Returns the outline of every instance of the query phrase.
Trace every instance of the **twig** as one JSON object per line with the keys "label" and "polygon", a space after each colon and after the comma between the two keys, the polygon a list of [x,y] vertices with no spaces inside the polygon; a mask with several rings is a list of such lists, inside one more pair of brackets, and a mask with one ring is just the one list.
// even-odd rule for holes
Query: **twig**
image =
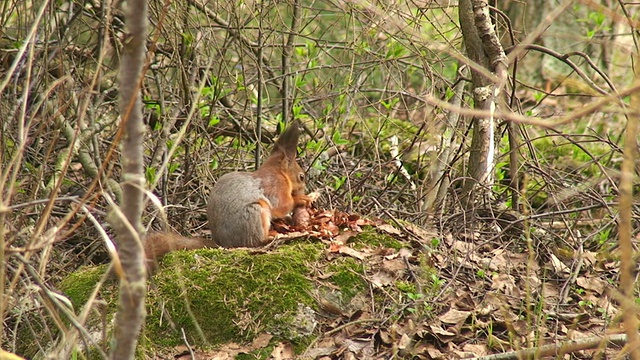
{"label": "twig", "polygon": [[260,46],[256,43],[248,39],[241,34],[239,30],[234,28],[216,13],[202,4],[195,0],[189,0],[189,4],[193,6],[204,14],[220,26],[224,28],[233,36],[237,38],[252,51],[257,58],[259,63],[264,66],[265,71],[269,74],[270,78],[278,89],[282,89],[282,85],[277,81],[278,77],[269,65],[269,60],[260,50]]}
{"label": "twig", "polygon": [[[520,115],[514,112],[508,111],[496,111],[495,116],[510,121],[538,126],[545,128],[554,128],[578,120],[595,112],[612,103],[619,104],[619,99],[632,94],[640,89],[640,83],[635,83],[630,86],[621,90],[617,93],[603,96],[587,105],[565,116],[562,116],[554,120],[548,120],[538,117]],[[427,94],[423,97],[427,104],[439,107],[445,110],[455,111],[462,115],[469,116],[487,116],[490,111],[477,109],[472,109],[457,107],[432,95]]]}
{"label": "twig", "polygon": [[392,162],[402,176],[409,182],[411,190],[415,191],[417,187],[415,183],[412,179],[408,171],[404,166],[399,156],[399,150],[398,137],[394,134],[390,139],[390,154],[392,158]]}
{"label": "twig", "polygon": [[[601,88],[590,79],[574,62],[569,59],[569,57],[574,55],[582,57],[590,66],[590,67],[600,75],[615,93],[616,89],[614,85],[607,75],[595,65],[588,55],[581,52],[573,52],[565,54],[562,54],[540,45],[530,44],[525,45],[520,45],[524,48],[530,50],[534,50],[551,56],[563,62],[573,69],[576,73],[579,76],[592,88],[599,93],[603,95],[608,95],[607,91]],[[506,51],[510,51],[512,48]]]}
{"label": "twig", "polygon": [[282,95],[282,119],[286,125],[287,123],[294,120],[291,107],[293,102],[293,92],[290,88],[291,80],[291,72],[290,65],[292,54],[300,13],[300,0],[295,0],[292,5],[291,26],[290,24],[289,34],[285,42],[283,37],[282,62],[282,73],[283,77],[280,91]]}
{"label": "twig", "polygon": [[195,353],[194,353],[192,348],[188,341],[188,340],[185,333],[184,328],[181,328],[181,332],[183,340],[184,341],[187,348],[191,357],[191,359],[196,359]]}
{"label": "twig", "polygon": [[303,355],[309,352],[309,351],[318,341],[322,336],[329,336],[349,326],[363,323],[367,323],[371,322],[373,323],[382,322],[382,319],[372,318],[365,319],[360,319],[356,320],[346,323],[326,332],[322,335],[315,338],[307,347]]}
{"label": "twig", "polygon": [[627,339],[626,334],[617,334],[615,335],[600,337],[593,337],[575,340],[571,340],[557,344],[553,344],[532,348],[492,355],[473,358],[469,360],[505,360],[529,358],[531,356],[538,358],[546,356],[552,356],[572,353],[583,350],[596,348],[604,342],[621,346],[626,343]]}

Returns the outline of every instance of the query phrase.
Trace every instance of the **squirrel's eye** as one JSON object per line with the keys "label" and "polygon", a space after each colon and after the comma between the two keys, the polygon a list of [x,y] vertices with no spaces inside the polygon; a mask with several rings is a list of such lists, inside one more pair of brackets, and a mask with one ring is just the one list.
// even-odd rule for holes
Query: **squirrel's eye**
{"label": "squirrel's eye", "polygon": [[305,179],[305,174],[303,173],[299,173],[299,179],[302,183]]}

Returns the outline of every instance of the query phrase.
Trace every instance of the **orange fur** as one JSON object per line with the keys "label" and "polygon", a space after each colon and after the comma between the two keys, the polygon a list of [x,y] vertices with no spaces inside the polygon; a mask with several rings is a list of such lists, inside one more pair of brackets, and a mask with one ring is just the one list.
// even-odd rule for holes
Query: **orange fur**
{"label": "orange fur", "polygon": [[189,250],[216,246],[211,240],[203,238],[187,238],[174,233],[160,232],[148,232],[144,245],[147,268],[151,270],[155,268],[156,262],[169,252],[177,250]]}

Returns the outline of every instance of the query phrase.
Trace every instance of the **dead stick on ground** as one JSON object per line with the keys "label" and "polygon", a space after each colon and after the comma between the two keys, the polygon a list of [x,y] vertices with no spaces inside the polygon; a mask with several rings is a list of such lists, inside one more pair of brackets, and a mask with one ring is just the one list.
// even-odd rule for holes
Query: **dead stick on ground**
{"label": "dead stick on ground", "polygon": [[473,358],[469,360],[506,360],[526,358],[535,354],[538,358],[546,356],[551,356],[561,354],[567,354],[583,350],[596,348],[597,347],[604,343],[613,344],[621,346],[625,344],[627,340],[626,334],[617,334],[615,335],[600,337],[593,337],[568,341],[557,344],[546,345],[539,347],[480,357]]}

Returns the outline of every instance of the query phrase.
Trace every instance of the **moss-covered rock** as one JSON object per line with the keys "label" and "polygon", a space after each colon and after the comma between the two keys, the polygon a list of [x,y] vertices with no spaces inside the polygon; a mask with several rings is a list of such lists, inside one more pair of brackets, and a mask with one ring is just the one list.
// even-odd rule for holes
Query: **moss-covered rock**
{"label": "moss-covered rock", "polygon": [[[362,277],[365,266],[355,259],[342,256],[322,265],[330,276],[323,280],[331,290],[324,289],[314,280],[318,265],[324,257],[325,244],[300,240],[284,245],[273,251],[237,249],[205,249],[194,251],[176,251],[166,256],[151,279],[147,302],[147,320],[141,344],[146,348],[160,349],[183,344],[185,334],[190,344],[208,347],[230,342],[249,342],[257,335],[264,332],[272,334],[275,341],[289,341],[299,348],[305,348],[316,326],[315,311],[318,292],[324,295],[330,292],[347,302],[367,286]],[[58,285],[61,290],[70,300],[77,313],[83,307],[106,270],[105,266],[84,268],[71,274]],[[117,306],[117,288],[114,281],[101,289],[99,298],[108,304],[108,319],[112,318]]]}
{"label": "moss-covered rock", "polygon": [[[21,340],[17,342],[16,353],[26,358],[42,358],[42,352],[54,351],[61,333],[60,328],[64,328],[63,333],[75,328],[66,314],[79,314],[87,304],[88,300],[103,278],[107,269],[106,265],[101,266],[83,267],[63,279],[57,286],[62,295],[56,297],[56,301],[51,301],[48,296],[36,297],[32,298],[33,304],[26,305],[32,307],[31,311],[19,310],[29,315],[21,316],[19,321],[16,325],[17,338]],[[96,311],[89,311],[83,325],[87,329],[86,333],[97,343],[102,341],[102,334],[103,316],[105,309],[113,315],[117,307],[115,286],[101,286],[96,298],[92,305]],[[60,309],[55,314],[55,319],[52,315],[51,309]],[[79,348],[88,343],[78,344]],[[45,303],[49,305],[42,306],[36,305]],[[106,304],[106,309],[101,305]],[[86,356],[91,359],[96,357]]]}
{"label": "moss-covered rock", "polygon": [[299,244],[285,247],[273,252],[254,254],[247,250],[210,249],[195,251],[181,251],[173,253],[166,257],[153,280],[156,286],[149,294],[146,336],[150,343],[161,346],[173,346],[182,342],[181,328],[193,344],[214,345],[231,341],[250,340],[262,331],[268,332],[281,339],[294,340],[309,335],[310,326],[299,318],[300,312],[315,305],[311,292],[313,285],[310,279],[310,269],[308,265],[318,260],[321,251],[317,244]]}
{"label": "moss-covered rock", "polygon": [[[83,267],[63,279],[58,286],[62,292],[66,295],[71,302],[75,310],[79,311],[86,302],[107,270],[107,265],[101,265],[103,266]],[[99,297],[103,299],[115,310],[117,303],[111,300],[115,299],[114,286],[106,286],[101,289]]]}
{"label": "moss-covered rock", "polygon": [[[368,303],[381,301],[373,308],[387,308],[390,297],[387,292],[377,300],[372,298],[367,275],[379,270],[371,267],[380,265],[380,258],[368,257],[363,260],[349,256],[327,253],[327,244],[304,239],[290,241],[274,250],[220,249],[204,249],[192,251],[177,251],[167,255],[161,262],[155,274],[151,277],[147,301],[147,317],[139,351],[155,353],[184,344],[185,336],[189,344],[202,348],[212,348],[229,343],[250,343],[257,335],[267,333],[273,336],[271,344],[286,342],[292,344],[297,352],[302,352],[318,334],[317,325],[323,318],[318,318],[319,303],[332,302],[346,315],[363,308]],[[106,271],[105,267],[82,268],[59,283],[59,288],[71,301],[76,312],[80,311]],[[367,252],[379,247],[399,249],[408,245],[388,235],[378,233],[374,228],[368,228],[348,241],[355,248]],[[106,312],[87,323],[90,332],[103,331],[102,326],[110,326],[117,307],[117,281],[103,285],[98,297],[107,304]],[[385,291],[414,294],[418,290],[414,287],[404,286],[399,282]],[[420,281],[424,289],[428,288],[429,278],[427,273]],[[255,350],[268,353],[272,345]],[[414,268],[414,273],[422,275],[422,271]]]}

